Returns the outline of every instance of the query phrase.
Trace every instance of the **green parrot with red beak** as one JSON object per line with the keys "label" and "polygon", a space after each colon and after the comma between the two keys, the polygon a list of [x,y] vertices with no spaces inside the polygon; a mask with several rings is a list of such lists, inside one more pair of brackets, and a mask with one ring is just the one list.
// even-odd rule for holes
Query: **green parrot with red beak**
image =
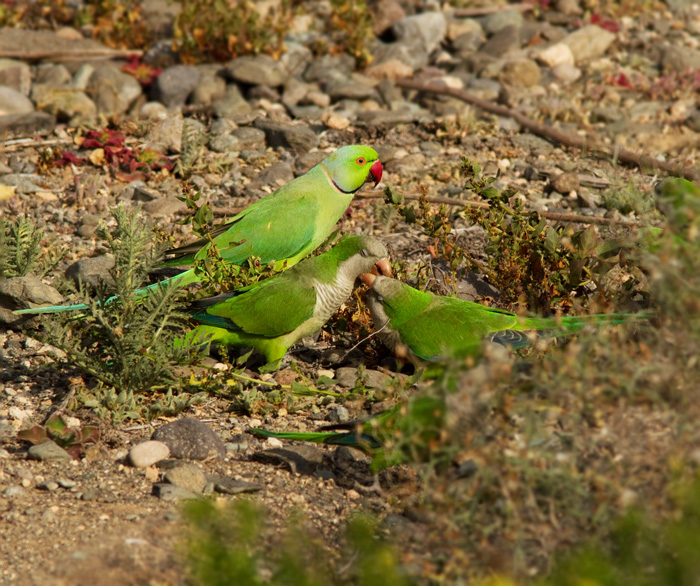
{"label": "green parrot with red beak", "polygon": [[[257,257],[263,265],[274,261],[277,269],[291,267],[318,248],[329,235],[350,204],[356,191],[368,181],[374,182],[375,186],[381,181],[383,169],[376,150],[364,145],[348,145],[335,151],[305,174],[296,178],[243,210],[229,221],[213,231],[210,239],[202,239],[182,247],[166,251],[163,266],[190,266],[207,256],[209,248],[214,244],[224,262],[240,266],[252,257]],[[198,282],[200,278],[193,268],[172,277],[136,291],[136,297],[142,297],[167,282],[182,286]],[[19,310],[15,314],[39,314],[88,309],[84,304],[41,307]],[[109,303],[117,299],[113,296],[104,303]]]}

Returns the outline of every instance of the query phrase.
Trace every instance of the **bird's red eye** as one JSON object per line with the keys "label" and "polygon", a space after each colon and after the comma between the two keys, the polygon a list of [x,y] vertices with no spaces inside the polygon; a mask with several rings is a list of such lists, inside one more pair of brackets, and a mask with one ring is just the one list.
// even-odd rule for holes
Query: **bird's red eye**
{"label": "bird's red eye", "polygon": [[365,158],[361,157],[359,157],[356,159],[356,163],[359,165],[364,165],[366,162]]}

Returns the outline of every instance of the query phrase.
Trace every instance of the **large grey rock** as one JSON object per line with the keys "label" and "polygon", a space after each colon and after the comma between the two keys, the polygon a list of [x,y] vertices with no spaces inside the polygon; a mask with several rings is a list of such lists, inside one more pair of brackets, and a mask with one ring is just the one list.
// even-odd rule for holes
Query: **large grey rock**
{"label": "large grey rock", "polygon": [[31,83],[32,79],[29,65],[21,61],[10,59],[0,59],[0,86],[4,86],[9,87],[19,92],[25,96],[29,95],[31,88]]}
{"label": "large grey rock", "polygon": [[674,71],[682,73],[688,70],[693,70],[700,69],[700,51],[686,46],[682,47],[681,46],[669,45],[662,50],[661,61],[662,68],[666,72]]}
{"label": "large grey rock", "polygon": [[183,418],[176,421],[166,424],[154,432],[152,439],[165,443],[169,448],[173,458],[181,459],[206,460],[214,458],[223,459],[226,455],[225,447],[222,441],[205,423],[193,418]]}
{"label": "large grey rock", "polygon": [[524,18],[522,12],[515,10],[506,10],[502,11],[496,12],[485,17],[482,22],[483,29],[487,35],[492,35],[510,26],[514,27],[518,29],[524,24]]}
{"label": "large grey rock", "polygon": [[600,57],[604,54],[615,39],[615,34],[596,25],[587,25],[572,33],[565,37],[562,42],[569,46],[573,55],[576,64]]}
{"label": "large grey rock", "polygon": [[0,134],[19,135],[27,135],[37,133],[42,134],[46,134],[52,130],[56,124],[56,117],[46,112],[35,111],[27,114],[19,114],[0,116]]}
{"label": "large grey rock", "polygon": [[54,305],[61,304],[63,300],[61,295],[54,288],[42,283],[40,279],[31,277],[16,277],[0,280],[0,324],[11,326],[25,322],[33,317],[29,315],[14,315],[14,310],[44,305]]}
{"label": "large grey rock", "polygon": [[31,446],[28,451],[28,455],[30,459],[38,460],[47,462],[52,461],[71,461],[72,459],[71,455],[65,450],[50,440],[36,445]]}
{"label": "large grey rock", "polygon": [[504,84],[515,86],[530,87],[539,83],[541,76],[539,68],[535,62],[529,59],[519,59],[506,62],[499,73],[499,81]]}
{"label": "large grey rock", "polygon": [[80,125],[94,121],[97,111],[95,104],[84,92],[70,88],[54,87],[43,84],[39,86],[35,84],[32,90],[32,97],[35,101],[38,109],[55,115],[58,120],[63,122],[67,121],[72,125]]}
{"label": "large grey rock", "polygon": [[486,55],[497,57],[501,57],[512,51],[519,49],[521,44],[520,33],[520,29],[514,26],[510,25],[500,30],[489,38],[480,48],[480,52]]}
{"label": "large grey rock", "polygon": [[262,170],[250,183],[246,189],[251,191],[260,190],[262,187],[269,186],[273,191],[294,179],[294,175],[290,164],[286,162],[280,161]]}
{"label": "large grey rock", "polygon": [[251,112],[251,106],[245,99],[241,93],[239,88],[234,84],[228,84],[223,98],[215,101],[212,105],[214,112],[218,117],[225,118],[231,118]]}
{"label": "large grey rock", "polygon": [[197,465],[185,463],[168,470],[165,475],[165,480],[172,484],[196,493],[202,493],[207,483],[207,479],[203,471]]}
{"label": "large grey rock", "polygon": [[445,17],[442,12],[425,12],[425,13],[408,16],[399,20],[393,24],[392,31],[398,41],[411,42],[418,40],[427,54],[436,49],[444,38],[447,30],[447,22]]}
{"label": "large grey rock", "polygon": [[255,121],[255,127],[261,130],[265,133],[268,145],[272,147],[283,147],[295,152],[301,153],[310,150],[318,145],[318,138],[314,132],[306,125],[286,123],[262,118]]}
{"label": "large grey rock", "polygon": [[77,284],[81,282],[96,288],[103,285],[114,286],[114,280],[110,272],[116,263],[113,257],[106,255],[96,257],[81,259],[71,264],[65,271],[65,276]]}
{"label": "large grey rock", "polygon": [[191,97],[191,102],[196,105],[204,106],[208,106],[224,97],[226,93],[226,82],[222,74],[223,70],[219,65],[203,64],[197,66],[200,76],[199,82]]}
{"label": "large grey rock", "polygon": [[0,117],[7,115],[22,114],[26,114],[32,112],[34,109],[34,103],[22,93],[10,87],[0,85]]}
{"label": "large grey rock", "polygon": [[332,74],[337,73],[348,76],[355,70],[355,61],[351,56],[346,54],[338,55],[332,55],[326,54],[320,58],[312,61],[304,73],[304,79],[308,82],[325,82]]}
{"label": "large grey rock", "polygon": [[287,73],[282,65],[267,55],[262,54],[254,56],[244,56],[236,58],[229,63],[226,69],[229,76],[235,81],[251,85],[263,85],[269,87],[278,87],[284,84],[287,77]]}
{"label": "large grey rock", "polygon": [[197,67],[186,65],[175,65],[165,69],[158,77],[153,85],[153,98],[161,102],[168,108],[179,107],[185,104],[189,96],[196,88],[198,84],[200,75]]}
{"label": "large grey rock", "polygon": [[110,118],[122,114],[128,110],[137,98],[141,96],[142,92],[141,84],[132,76],[123,72],[112,64],[105,64],[97,67],[89,78],[87,89],[88,94],[92,96],[98,113]]}
{"label": "large grey rock", "polygon": [[362,379],[363,383],[368,387],[377,388],[384,388],[392,378],[385,373],[375,370],[366,370],[362,373],[357,368],[351,367],[343,367],[336,370],[336,379],[339,386],[349,388],[353,388],[357,383],[358,379]]}

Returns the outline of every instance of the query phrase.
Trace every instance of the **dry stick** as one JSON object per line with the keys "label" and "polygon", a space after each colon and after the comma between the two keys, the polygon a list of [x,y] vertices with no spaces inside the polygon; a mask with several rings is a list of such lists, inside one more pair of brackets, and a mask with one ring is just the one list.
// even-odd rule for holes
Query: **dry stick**
{"label": "dry stick", "polygon": [[474,105],[490,113],[514,119],[522,126],[534,134],[566,146],[586,150],[593,154],[602,155],[623,163],[644,167],[659,169],[674,176],[682,177],[691,181],[700,180],[700,169],[683,168],[665,161],[661,161],[647,155],[639,155],[617,145],[613,148],[591,145],[578,136],[571,136],[553,127],[539,123],[512,109],[497,105],[479,98],[465,91],[403,78],[396,80],[396,85],[408,89],[413,89],[424,92],[452,96]]}
{"label": "dry stick", "polygon": [[[612,225],[616,224],[634,226],[642,226],[639,222],[629,220],[580,215],[580,214],[543,211],[536,211],[540,216],[547,219],[565,222],[573,222],[591,224]],[[485,202],[470,200],[461,200],[449,197],[433,196],[426,196],[425,200],[430,203],[434,203],[458,206],[465,206],[482,209],[488,209],[492,206]],[[385,197],[383,193],[359,193],[355,196],[364,199],[376,199]],[[421,199],[422,195],[418,194],[402,194],[405,199],[413,200],[417,200]]]}

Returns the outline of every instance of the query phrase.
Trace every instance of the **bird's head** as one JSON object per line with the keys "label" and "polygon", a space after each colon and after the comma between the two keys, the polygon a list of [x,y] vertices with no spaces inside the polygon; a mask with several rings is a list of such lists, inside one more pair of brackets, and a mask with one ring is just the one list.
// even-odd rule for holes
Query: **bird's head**
{"label": "bird's head", "polygon": [[361,145],[348,145],[337,150],[322,161],[320,165],[336,189],[346,194],[355,193],[366,181],[370,180],[374,182],[375,186],[381,181],[383,169],[377,153],[374,149]]}

